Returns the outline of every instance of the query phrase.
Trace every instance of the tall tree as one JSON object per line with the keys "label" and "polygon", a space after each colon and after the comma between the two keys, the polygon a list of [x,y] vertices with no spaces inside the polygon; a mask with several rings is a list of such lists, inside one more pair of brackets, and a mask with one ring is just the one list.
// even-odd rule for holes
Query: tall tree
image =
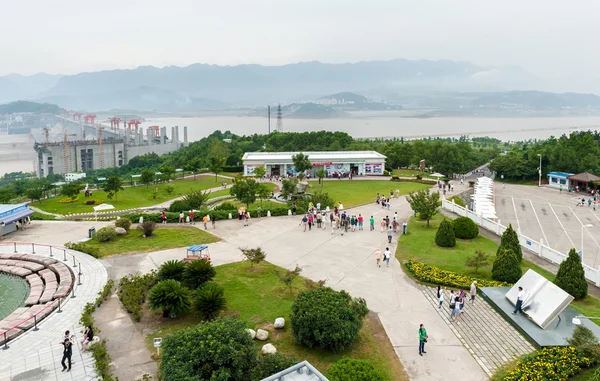
{"label": "tall tree", "polygon": [[585,275],[584,269],[580,257],[573,247],[569,252],[568,257],[560,264],[554,283],[566,292],[573,296],[576,299],[584,298],[588,292],[588,284]]}
{"label": "tall tree", "polygon": [[301,180],[304,178],[305,172],[306,171],[312,168],[312,165],[309,159],[308,155],[305,155],[301,152],[291,157],[294,164],[294,167],[297,173],[298,178]]}
{"label": "tall tree", "polygon": [[242,176],[238,176],[234,182],[233,186],[230,189],[230,194],[238,200],[243,203],[248,207],[255,202],[261,185],[252,178],[243,178]]}
{"label": "tall tree", "polygon": [[122,185],[122,180],[117,176],[110,176],[104,184],[103,186],[103,190],[107,192],[107,196],[110,200],[111,199],[115,196],[115,202],[119,201],[118,200],[117,196],[118,192],[124,189]]}
{"label": "tall tree", "polygon": [[215,173],[215,182],[219,181],[218,180],[218,174],[223,168],[226,162],[229,150],[229,148],[226,143],[221,140],[217,139],[212,139],[209,144],[208,152],[207,157],[207,166],[211,172]]}
{"label": "tall tree", "polygon": [[161,173],[160,177],[163,181],[167,182],[172,178],[176,171],[175,167],[166,164],[161,166],[160,166],[159,170]]}
{"label": "tall tree", "polygon": [[420,218],[427,221],[427,226],[430,227],[430,221],[433,216],[438,213],[439,209],[439,202],[440,196],[439,192],[427,190],[421,190],[416,192],[412,192],[407,195],[406,198],[413,211],[416,213],[418,213]]}
{"label": "tall tree", "polygon": [[0,187],[0,203],[6,204],[10,202],[10,200],[16,197],[15,193],[10,186],[2,186],[4,187]]}
{"label": "tall tree", "polygon": [[256,178],[262,179],[266,174],[266,169],[264,166],[254,167],[253,173]]}
{"label": "tall tree", "polygon": [[78,182],[70,182],[63,185],[62,184],[61,191],[61,195],[63,195],[69,197],[73,199],[78,196],[79,193],[84,189],[84,185],[82,183]]}
{"label": "tall tree", "polygon": [[147,186],[153,182],[154,178],[155,175],[153,171],[148,170],[144,170],[141,174],[140,181],[141,183],[146,185]]}
{"label": "tall tree", "polygon": [[517,232],[513,229],[510,223],[509,226],[503,233],[501,238],[501,242],[497,252],[498,254],[502,250],[507,248],[511,250],[515,254],[518,261],[521,262],[523,257],[521,245],[520,245]]}
{"label": "tall tree", "polygon": [[323,185],[323,180],[327,175],[327,171],[324,169],[320,169],[316,174],[319,180],[319,184],[320,183],[322,187]]}
{"label": "tall tree", "polygon": [[43,197],[44,192],[42,187],[40,186],[35,186],[37,187],[33,187],[26,190],[26,195],[32,202],[37,201],[41,201]]}

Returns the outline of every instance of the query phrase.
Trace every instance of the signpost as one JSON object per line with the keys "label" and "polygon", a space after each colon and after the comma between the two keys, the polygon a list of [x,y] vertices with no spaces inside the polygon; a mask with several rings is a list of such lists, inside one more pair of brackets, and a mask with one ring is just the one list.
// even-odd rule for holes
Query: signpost
{"label": "signpost", "polygon": [[154,347],[158,348],[157,349],[157,355],[160,356],[160,349],[162,341],[162,338],[154,338],[153,341]]}

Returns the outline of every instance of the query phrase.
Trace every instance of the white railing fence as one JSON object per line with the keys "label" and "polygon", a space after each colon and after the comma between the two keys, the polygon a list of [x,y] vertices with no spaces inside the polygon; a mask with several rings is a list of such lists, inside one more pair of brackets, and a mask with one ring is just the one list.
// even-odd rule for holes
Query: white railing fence
{"label": "white railing fence", "polygon": [[[500,236],[508,228],[497,221],[487,219],[473,212],[450,201],[444,199],[442,202],[442,208],[452,212],[460,216],[464,216],[468,217],[472,220],[479,226]],[[548,261],[558,265],[568,256],[543,244],[519,233],[517,233],[522,247],[532,252]],[[583,263],[586,278],[595,285],[600,286],[600,271]]]}

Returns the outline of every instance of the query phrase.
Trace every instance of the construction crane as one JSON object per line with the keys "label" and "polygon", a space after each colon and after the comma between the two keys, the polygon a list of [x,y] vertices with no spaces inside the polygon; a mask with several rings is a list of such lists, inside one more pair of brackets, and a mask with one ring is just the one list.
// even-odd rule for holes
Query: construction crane
{"label": "construction crane", "polygon": [[[69,157],[68,140],[68,136],[78,136],[75,134],[67,134],[67,129],[65,128],[63,132],[64,136],[63,144],[64,154],[64,160],[65,174],[69,173]],[[47,133],[45,137],[48,137]]]}
{"label": "construction crane", "polygon": [[77,112],[74,112],[73,115],[73,120],[76,121],[81,121],[81,114]]}
{"label": "construction crane", "polygon": [[138,120],[133,119],[128,122],[127,122],[129,131],[130,130],[132,130],[132,125],[135,125],[135,130],[137,130],[139,125],[142,123]]}
{"label": "construction crane", "polygon": [[95,114],[86,114],[84,118],[84,123],[88,124],[94,124],[96,116]]}
{"label": "construction crane", "polygon": [[[149,126],[147,129],[147,136],[150,140],[151,137],[158,137],[160,136],[160,127],[156,125],[154,126]],[[151,133],[152,129],[154,131],[154,135],[152,136]]]}
{"label": "construction crane", "polygon": [[115,116],[110,119],[111,127],[111,129],[116,130],[118,130],[120,126],[120,121],[121,119]]}

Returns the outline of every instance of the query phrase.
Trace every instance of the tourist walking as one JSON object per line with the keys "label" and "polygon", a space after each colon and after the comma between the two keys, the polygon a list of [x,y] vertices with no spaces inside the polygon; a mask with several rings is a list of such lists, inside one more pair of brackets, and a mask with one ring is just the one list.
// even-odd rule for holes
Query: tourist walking
{"label": "tourist walking", "polygon": [[425,330],[424,324],[420,324],[419,331],[419,355],[423,356],[424,352],[425,354],[425,344],[427,341],[428,337],[426,329]]}
{"label": "tourist walking", "polygon": [[167,218],[165,213],[164,210],[161,214],[161,218],[162,224],[166,224],[167,222]]}
{"label": "tourist walking", "polygon": [[370,231],[374,231],[375,220],[373,216],[371,216],[369,220],[370,226]]}
{"label": "tourist walking", "polygon": [[443,289],[439,289],[438,292],[439,308],[440,310],[443,304],[444,298],[444,291]]}
{"label": "tourist walking", "polygon": [[82,348],[86,348],[84,346],[87,342],[88,344],[89,345],[93,340],[93,336],[94,336],[92,327],[91,326],[87,326],[84,332],[84,336],[81,342],[81,344]]}
{"label": "tourist walking", "polygon": [[308,230],[311,231],[312,226],[313,222],[313,218],[312,214],[309,214],[308,217]]}
{"label": "tourist walking", "polygon": [[250,213],[249,212],[245,212],[244,215],[244,226],[249,226]]}
{"label": "tourist walking", "polygon": [[386,249],[384,253],[384,260],[386,263],[387,267],[389,267],[389,264],[391,256],[391,250],[390,252],[389,247],[386,247]]}
{"label": "tourist walking", "polygon": [[307,215],[304,215],[300,222],[299,226],[302,225],[304,225],[304,232],[306,232],[307,227],[308,219]]}
{"label": "tourist walking", "polygon": [[389,216],[386,216],[385,219],[386,224],[386,228],[389,227],[390,227],[390,220]]}
{"label": "tourist walking", "polygon": [[522,314],[522,306],[525,295],[525,294],[522,287],[519,286],[518,288],[519,292],[518,292],[516,305],[515,310],[511,313],[515,316],[517,312],[521,312]]}
{"label": "tourist walking", "polygon": [[375,255],[376,263],[378,267],[381,267],[381,260],[382,256],[381,251],[379,248],[375,251]]}
{"label": "tourist walking", "polygon": [[[63,354],[61,362],[62,367],[62,371],[63,373],[66,369],[69,373],[70,372],[72,364],[71,360],[72,356],[72,342],[67,338],[66,338],[61,342],[59,343],[63,345]],[[66,360],[68,364],[68,368],[65,362]]]}
{"label": "tourist walking", "polygon": [[195,225],[194,217],[195,215],[193,210],[190,210],[189,213],[190,220],[190,224],[194,224]]}
{"label": "tourist walking", "polygon": [[391,243],[392,242],[393,232],[392,228],[390,227],[389,227],[387,232],[388,242],[389,243]]}
{"label": "tourist walking", "polygon": [[362,215],[360,213],[358,217],[357,216],[358,226],[359,230],[363,230],[363,225],[364,219]]}
{"label": "tourist walking", "polygon": [[354,215],[353,214],[350,220],[351,227],[353,232],[355,231],[356,223],[357,223],[356,219]]}
{"label": "tourist walking", "polygon": [[456,299],[456,295],[454,294],[454,290],[451,290],[450,292],[450,296],[449,305],[451,317],[452,317],[452,314],[455,307]]}
{"label": "tourist walking", "polygon": [[295,201],[292,205],[292,215],[296,215],[296,211],[297,209]]}
{"label": "tourist walking", "polygon": [[383,219],[380,225],[381,225],[381,233],[383,233],[386,225],[386,223],[385,219]]}
{"label": "tourist walking", "polygon": [[451,318],[453,318],[453,321],[456,321],[459,317],[461,313],[461,305],[463,302],[463,298],[459,297],[455,300],[455,307],[452,313]]}
{"label": "tourist walking", "polygon": [[213,229],[217,228],[216,227],[216,219],[214,215],[210,216],[209,217],[209,218],[211,221]]}
{"label": "tourist walking", "polygon": [[185,221],[185,216],[182,210],[179,215],[179,223],[184,223]]}
{"label": "tourist walking", "polygon": [[203,222],[205,230],[207,230],[208,216],[209,215],[205,215],[203,218]]}
{"label": "tourist walking", "polygon": [[473,304],[477,293],[477,281],[475,280],[471,283],[470,290],[471,301]]}

